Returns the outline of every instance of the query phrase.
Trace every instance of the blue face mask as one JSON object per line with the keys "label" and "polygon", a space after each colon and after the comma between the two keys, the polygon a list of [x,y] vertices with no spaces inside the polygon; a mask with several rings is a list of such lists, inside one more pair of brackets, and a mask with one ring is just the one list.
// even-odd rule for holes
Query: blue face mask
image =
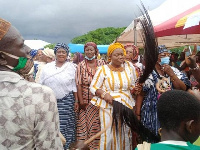
{"label": "blue face mask", "polygon": [[90,60],[92,60],[96,58],[95,55],[91,58],[90,58],[86,56],[85,55],[85,59]]}
{"label": "blue face mask", "polygon": [[160,66],[161,65],[167,64],[168,65],[170,61],[170,57],[165,57],[161,58]]}

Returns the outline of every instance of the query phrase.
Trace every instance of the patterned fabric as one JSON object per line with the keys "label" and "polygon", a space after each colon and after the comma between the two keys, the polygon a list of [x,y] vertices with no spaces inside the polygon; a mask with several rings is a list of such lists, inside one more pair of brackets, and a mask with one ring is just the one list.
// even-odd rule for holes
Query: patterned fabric
{"label": "patterned fabric", "polygon": [[[90,86],[90,90],[94,96],[95,95],[96,89],[101,89],[104,91],[108,92],[114,99],[114,100],[119,102],[132,110],[134,105],[135,107],[135,102],[130,92],[130,90],[134,88],[136,79],[136,76],[134,67],[129,67],[130,63],[125,62],[124,65],[125,70],[121,72],[113,71],[106,65],[99,67],[92,81]],[[115,129],[115,125],[114,125],[107,130],[106,133],[102,134],[101,136],[99,149],[106,149],[110,150],[115,149],[123,150],[132,148],[132,139],[131,135],[132,135],[130,128],[128,126],[127,128],[125,124],[121,127],[123,132],[119,132],[119,134],[116,134]],[[106,110],[110,113],[112,114],[112,109],[113,109],[112,105],[108,104],[105,100],[96,96],[92,98],[91,102],[93,105],[104,108]],[[104,111],[100,110],[100,115],[101,129],[105,128],[105,127],[110,121],[110,120],[108,116]]]}
{"label": "patterned fabric", "polygon": [[11,23],[6,21],[7,20],[3,20],[1,17],[0,19],[0,40],[3,38],[8,31],[11,25]]}
{"label": "patterned fabric", "polygon": [[30,56],[33,58],[37,55],[38,51],[34,49],[32,49],[30,53]]}
{"label": "patterned fabric", "polygon": [[38,69],[39,62],[38,61],[34,61],[34,70],[33,75],[34,79],[35,79]]}
{"label": "patterned fabric", "polygon": [[[112,125],[114,126],[108,128],[102,135],[101,133],[100,141],[100,145],[99,149],[102,150],[132,150],[132,135],[131,130],[125,123],[122,127],[119,123],[118,128],[118,133],[116,133],[115,125]],[[113,108],[104,108],[108,113],[107,113],[101,109],[100,110],[100,115],[101,127],[102,131],[106,126],[107,128],[108,124],[113,120],[110,120],[110,118],[108,114],[109,113],[112,114]]]}
{"label": "patterned fabric", "polygon": [[[96,90],[100,88],[104,91],[109,92],[109,93],[114,99],[115,100],[121,103],[127,107],[131,109],[133,109],[133,106],[135,106],[135,102],[130,92],[135,86],[135,82],[137,78],[136,75],[134,68],[135,67],[129,67],[130,63],[125,63],[125,70],[121,72],[117,72],[110,70],[110,68],[106,65],[99,67],[99,68],[94,77],[90,86],[90,91],[95,95]],[[105,108],[112,108],[112,105],[108,104],[106,101],[101,98],[97,97],[99,96],[94,96],[91,101],[92,104]]]}
{"label": "patterned fabric", "polygon": [[[100,130],[99,116],[99,112],[98,108],[89,105],[86,109],[85,111],[81,109],[78,114],[77,123],[77,140],[84,140],[89,138],[87,137],[90,137],[95,134]],[[83,102],[87,104],[89,104],[89,103],[93,96],[90,91],[89,88],[90,84],[92,80],[92,75],[95,74],[96,70],[86,66],[86,60],[84,60],[78,64],[76,74],[76,84],[79,85],[77,84],[81,85],[82,89]],[[97,148],[99,140],[98,138],[91,143],[89,145],[92,150],[93,148]],[[100,66],[105,64],[106,63],[102,60],[97,60],[97,66]]]}
{"label": "patterned fabric", "polygon": [[[157,114],[157,108],[158,92],[156,88],[156,84],[158,81],[158,74],[154,71],[153,71],[145,82],[143,86],[143,91],[145,92],[145,96],[143,102],[141,110],[141,121],[145,127],[146,127],[157,135],[158,135],[158,130],[160,127]],[[177,69],[173,67],[171,67],[174,72],[178,78],[184,82],[186,86],[190,87],[190,82],[185,74],[181,72]],[[174,88],[172,82],[170,80],[170,83],[173,90]],[[150,140],[149,142],[151,142]]]}
{"label": "patterned fabric", "polygon": [[1,71],[0,74],[0,111],[0,149],[3,150],[12,149],[29,150],[38,149],[42,150],[46,149],[51,150],[61,150],[63,146],[62,145],[59,135],[59,119],[56,100],[52,90],[50,88],[34,83],[26,81],[17,74],[13,72]]}
{"label": "patterned fabric", "polygon": [[65,149],[69,148],[69,145],[74,142],[75,142],[76,128],[76,122],[74,108],[75,99],[74,98],[73,92],[71,92],[63,98],[61,99],[57,99],[57,104],[59,113],[60,121],[60,131],[63,135],[65,138],[67,142],[66,141]]}
{"label": "patterned fabric", "polygon": [[76,68],[74,64],[70,62],[66,62],[60,67],[56,67],[56,63],[55,61],[47,64],[46,64],[42,70],[40,77],[40,83],[49,87],[53,90],[56,96],[56,99],[61,99],[70,93],[71,91],[76,92],[77,92],[76,84],[75,82],[75,78]]}
{"label": "patterned fabric", "polygon": [[160,45],[159,44],[158,49],[159,54],[165,52],[171,53],[171,51],[167,49],[165,45]]}
{"label": "patterned fabric", "polygon": [[57,43],[55,47],[54,48],[54,52],[56,55],[57,50],[61,48],[65,50],[67,53],[67,57],[69,53],[69,47],[64,43]]}

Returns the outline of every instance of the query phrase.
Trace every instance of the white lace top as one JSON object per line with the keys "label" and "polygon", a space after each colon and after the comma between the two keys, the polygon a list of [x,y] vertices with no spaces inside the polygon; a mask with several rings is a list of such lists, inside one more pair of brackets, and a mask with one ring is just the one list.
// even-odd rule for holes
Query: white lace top
{"label": "white lace top", "polygon": [[41,73],[40,79],[40,83],[49,87],[53,90],[55,94],[57,99],[61,99],[62,98],[70,92],[77,92],[77,90],[75,82],[75,78],[76,66],[72,64],[74,63],[68,62],[64,62],[66,63],[61,66],[63,67],[56,67],[56,65],[55,60],[54,62],[48,63],[43,69]]}

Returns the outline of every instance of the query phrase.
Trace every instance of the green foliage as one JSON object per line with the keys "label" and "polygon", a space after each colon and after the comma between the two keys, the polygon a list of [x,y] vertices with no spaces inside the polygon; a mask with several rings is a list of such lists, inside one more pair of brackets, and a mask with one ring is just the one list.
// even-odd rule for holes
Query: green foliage
{"label": "green foliage", "polygon": [[[187,46],[183,46],[181,47],[170,49],[172,53],[173,52],[178,53],[180,56],[180,54],[183,50],[185,47],[189,47]],[[192,45],[190,46],[191,50],[194,50],[194,46]]]}
{"label": "green foliage", "polygon": [[93,31],[88,32],[88,33],[78,37],[76,37],[70,41],[74,44],[85,44],[87,42],[94,42],[98,45],[107,45],[111,43],[124,31],[126,27],[118,28],[110,27],[106,27],[108,28],[100,28]]}
{"label": "green foliage", "polygon": [[43,47],[45,48],[54,49],[54,48],[56,44],[49,44],[45,46]]}

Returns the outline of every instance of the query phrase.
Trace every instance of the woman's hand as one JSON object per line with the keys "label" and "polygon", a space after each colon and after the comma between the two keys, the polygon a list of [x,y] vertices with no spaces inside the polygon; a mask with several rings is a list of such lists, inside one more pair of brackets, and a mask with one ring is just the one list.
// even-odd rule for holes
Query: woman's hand
{"label": "woman's hand", "polygon": [[89,105],[86,103],[80,103],[79,105],[79,109],[81,109],[85,111],[87,106]]}
{"label": "woman's hand", "polygon": [[113,101],[113,97],[108,93],[106,93],[104,97],[104,100],[108,103],[112,105]]}
{"label": "woman's hand", "polygon": [[78,112],[79,108],[79,104],[76,102],[75,101],[74,108],[75,112]]}
{"label": "woman's hand", "polygon": [[163,67],[163,71],[168,75],[170,76],[170,77],[175,75],[175,74],[171,67],[170,66],[165,64],[166,65],[161,66]]}
{"label": "woman's hand", "polygon": [[196,56],[194,55],[189,56],[187,57],[186,55],[185,60],[185,61],[188,67],[189,66],[191,68],[195,68],[197,66],[196,61]]}
{"label": "woman's hand", "polygon": [[134,89],[134,94],[138,95],[142,90],[143,86],[144,85],[140,83],[136,83],[136,85]]}
{"label": "woman's hand", "polygon": [[138,115],[136,114],[137,119],[140,121],[141,119],[141,115]]}

